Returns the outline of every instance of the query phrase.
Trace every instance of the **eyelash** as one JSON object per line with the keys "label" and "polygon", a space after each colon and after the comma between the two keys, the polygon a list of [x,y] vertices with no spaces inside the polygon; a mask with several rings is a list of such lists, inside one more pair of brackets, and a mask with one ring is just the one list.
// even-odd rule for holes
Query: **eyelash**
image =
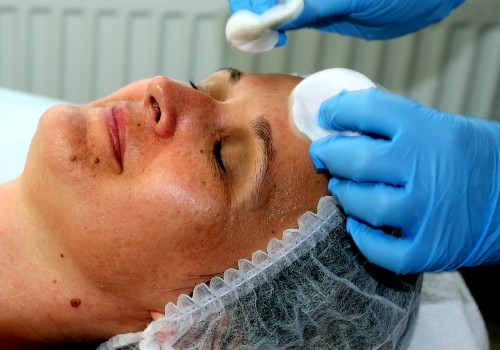
{"label": "eyelash", "polygon": [[222,140],[219,139],[215,141],[213,148],[212,153],[219,169],[223,174],[226,174],[226,169],[223,161],[222,152],[221,154],[222,146]]}
{"label": "eyelash", "polygon": [[199,90],[198,86],[192,81],[190,79],[189,82],[192,88],[196,90]]}

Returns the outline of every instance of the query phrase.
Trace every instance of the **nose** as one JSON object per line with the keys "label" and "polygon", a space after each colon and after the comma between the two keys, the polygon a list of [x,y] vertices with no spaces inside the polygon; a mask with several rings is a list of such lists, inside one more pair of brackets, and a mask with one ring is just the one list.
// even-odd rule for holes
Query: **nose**
{"label": "nose", "polygon": [[153,127],[156,134],[162,138],[168,138],[173,136],[177,130],[180,119],[186,106],[185,101],[186,100],[187,88],[183,86],[179,83],[164,77],[159,76],[152,79],[147,86],[144,101],[144,106],[148,114],[148,118],[150,123]]}

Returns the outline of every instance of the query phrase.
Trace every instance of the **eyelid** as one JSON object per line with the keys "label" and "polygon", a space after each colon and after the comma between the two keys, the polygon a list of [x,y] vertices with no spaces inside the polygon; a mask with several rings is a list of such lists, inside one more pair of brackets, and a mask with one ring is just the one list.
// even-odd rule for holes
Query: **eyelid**
{"label": "eyelid", "polygon": [[227,173],[225,165],[223,160],[222,151],[223,145],[223,141],[221,138],[217,138],[213,144],[212,153],[214,160],[215,161],[218,168],[224,175]]}
{"label": "eyelid", "polygon": [[226,100],[227,88],[219,84],[211,82],[203,81],[200,86],[196,84],[191,80],[189,80],[189,83],[192,88],[208,96],[217,101],[222,102]]}

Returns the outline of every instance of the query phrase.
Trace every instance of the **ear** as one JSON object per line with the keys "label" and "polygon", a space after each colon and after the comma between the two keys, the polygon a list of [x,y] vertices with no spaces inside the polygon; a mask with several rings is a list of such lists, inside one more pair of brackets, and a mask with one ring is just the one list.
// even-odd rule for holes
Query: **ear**
{"label": "ear", "polygon": [[150,316],[153,320],[154,321],[155,321],[161,318],[165,317],[165,314],[163,313],[151,310],[148,312],[150,312]]}

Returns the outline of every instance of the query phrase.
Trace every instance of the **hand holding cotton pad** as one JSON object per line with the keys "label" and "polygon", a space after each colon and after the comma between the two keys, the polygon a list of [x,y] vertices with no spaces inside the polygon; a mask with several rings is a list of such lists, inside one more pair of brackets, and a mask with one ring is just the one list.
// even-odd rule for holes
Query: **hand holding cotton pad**
{"label": "hand holding cotton pad", "polygon": [[377,86],[372,81],[362,74],[356,71],[344,68],[331,68],[313,74],[308,76],[296,86],[290,95],[290,102],[291,106],[290,121],[297,131],[311,142],[323,137],[341,133],[347,135],[358,135],[358,133],[348,131],[342,132],[324,129],[319,126],[318,115],[322,102],[336,95],[343,90],[352,91],[361,90]]}
{"label": "hand holding cotton pad", "polygon": [[226,26],[226,38],[232,45],[242,51],[253,53],[265,52],[273,49],[278,42],[279,38],[278,31],[272,29],[293,19],[301,13],[304,7],[303,0],[288,0],[276,5],[259,15],[247,10],[236,11],[229,19]]}

